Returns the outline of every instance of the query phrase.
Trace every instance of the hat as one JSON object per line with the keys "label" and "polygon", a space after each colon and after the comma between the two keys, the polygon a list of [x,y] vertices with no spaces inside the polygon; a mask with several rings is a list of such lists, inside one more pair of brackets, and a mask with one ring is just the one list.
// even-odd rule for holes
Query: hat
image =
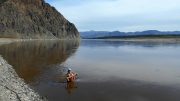
{"label": "hat", "polygon": [[71,71],[73,69],[69,68],[67,69]]}

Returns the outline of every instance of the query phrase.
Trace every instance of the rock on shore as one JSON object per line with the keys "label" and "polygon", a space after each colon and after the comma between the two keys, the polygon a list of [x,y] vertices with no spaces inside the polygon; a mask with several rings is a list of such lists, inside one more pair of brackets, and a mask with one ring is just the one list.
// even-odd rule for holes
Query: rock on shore
{"label": "rock on shore", "polygon": [[55,8],[51,6],[43,0],[0,0],[0,37],[3,38],[14,38],[33,39],[52,39],[56,38],[61,39],[76,39],[80,37],[78,31],[73,23],[71,23],[63,17],[63,15],[58,12]]}
{"label": "rock on shore", "polygon": [[9,65],[0,55],[0,101],[43,101],[47,99],[44,99],[30,88],[22,79],[18,77],[18,76],[14,70],[11,65]]}

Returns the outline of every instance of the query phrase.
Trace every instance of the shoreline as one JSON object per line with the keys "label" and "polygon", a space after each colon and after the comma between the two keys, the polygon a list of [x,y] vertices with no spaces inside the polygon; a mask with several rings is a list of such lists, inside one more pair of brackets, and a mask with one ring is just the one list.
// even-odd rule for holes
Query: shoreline
{"label": "shoreline", "polygon": [[12,42],[19,41],[16,39],[4,38],[0,38],[0,45],[5,44],[7,44]]}
{"label": "shoreline", "polygon": [[0,38],[0,45],[7,44],[14,42],[18,42],[29,41],[51,41],[56,40],[54,41],[63,40],[69,40],[67,41],[71,40],[75,40],[79,41],[82,39],[19,39],[5,38]]}
{"label": "shoreline", "polygon": [[0,55],[0,78],[1,76],[0,81],[0,101],[46,101],[46,99],[42,97],[32,89],[30,88],[28,84],[25,83],[23,79],[20,78],[12,67],[13,66],[9,65]]}
{"label": "shoreline", "polygon": [[180,38],[123,38],[119,39],[80,39],[83,40],[100,40],[104,41],[102,40],[111,41],[124,41],[137,42],[163,42],[172,43],[179,42],[180,44]]}
{"label": "shoreline", "polygon": [[80,40],[78,41],[85,40],[110,40],[114,41],[112,40],[116,41],[120,40],[121,41],[176,41],[180,42],[180,38],[121,38],[117,39],[119,38],[116,39],[114,38],[115,39],[111,38],[107,39],[109,38],[105,39],[82,39],[84,38],[78,39],[19,39],[5,38],[0,38],[0,45],[3,44],[4,44],[20,41],[43,41],[50,40],[48,41],[53,40]]}

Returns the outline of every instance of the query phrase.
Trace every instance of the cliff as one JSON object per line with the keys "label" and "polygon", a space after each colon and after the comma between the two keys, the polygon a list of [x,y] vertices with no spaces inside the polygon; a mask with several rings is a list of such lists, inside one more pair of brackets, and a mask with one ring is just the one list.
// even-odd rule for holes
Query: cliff
{"label": "cliff", "polygon": [[70,39],[79,38],[79,33],[74,24],[65,19],[55,8],[51,6],[43,0],[0,0],[0,37],[7,38],[14,38],[33,39],[50,39],[48,38]]}

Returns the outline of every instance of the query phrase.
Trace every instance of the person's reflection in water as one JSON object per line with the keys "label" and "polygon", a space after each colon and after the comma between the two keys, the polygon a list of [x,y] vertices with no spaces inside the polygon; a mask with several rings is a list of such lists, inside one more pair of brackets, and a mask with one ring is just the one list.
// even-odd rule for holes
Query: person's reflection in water
{"label": "person's reflection in water", "polygon": [[77,87],[74,81],[69,81],[71,82],[67,82],[66,87],[66,91],[67,89],[68,94],[71,94],[73,90],[73,89],[77,88]]}

